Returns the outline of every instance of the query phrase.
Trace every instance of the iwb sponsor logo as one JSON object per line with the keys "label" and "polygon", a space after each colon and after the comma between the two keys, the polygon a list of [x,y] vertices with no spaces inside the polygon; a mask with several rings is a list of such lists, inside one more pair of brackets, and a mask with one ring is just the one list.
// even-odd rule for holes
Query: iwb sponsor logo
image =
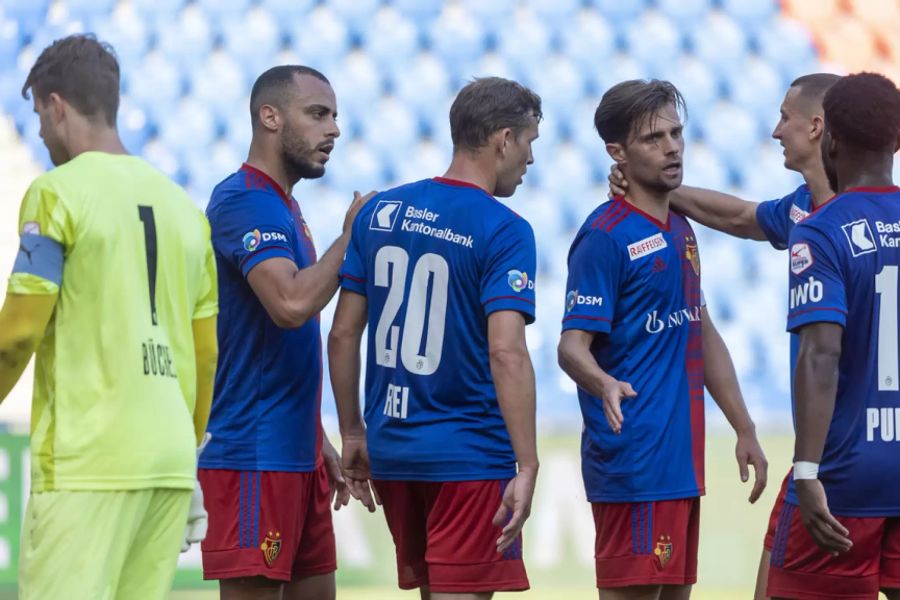
{"label": "iwb sponsor logo", "polygon": [[629,256],[632,261],[667,247],[667,243],[661,232],[654,235],[643,239],[628,245],[628,252]]}
{"label": "iwb sponsor logo", "polygon": [[866,415],[866,441],[871,442],[876,441],[876,431],[878,434],[878,439],[885,442],[900,441],[900,408],[892,408],[867,408]]}
{"label": "iwb sponsor logo", "polygon": [[791,272],[798,275],[811,266],[814,262],[811,250],[808,244],[804,243],[798,243],[791,246],[790,253],[790,266]]}
{"label": "iwb sponsor logo", "polygon": [[855,257],[877,251],[877,249],[871,229],[866,219],[863,219],[842,225],[841,229],[844,233],[849,245],[853,257]]}
{"label": "iwb sponsor logo", "polygon": [[700,321],[702,317],[702,306],[694,306],[675,311],[665,316],[661,317],[658,310],[653,311],[647,315],[647,319],[645,325],[645,329],[648,333],[655,334],[659,333],[666,329],[679,327],[687,323]]}
{"label": "iwb sponsor logo", "polygon": [[370,229],[381,231],[392,231],[394,227],[402,205],[402,201],[390,200],[380,200],[377,204],[370,220]]}
{"label": "iwb sponsor logo", "polygon": [[798,223],[804,219],[810,214],[808,212],[802,209],[795,204],[792,204],[789,215],[790,220],[794,223]]}
{"label": "iwb sponsor logo", "polygon": [[822,283],[810,275],[807,281],[790,289],[790,309],[794,309],[809,302],[816,303],[822,300],[824,293],[824,287]]}

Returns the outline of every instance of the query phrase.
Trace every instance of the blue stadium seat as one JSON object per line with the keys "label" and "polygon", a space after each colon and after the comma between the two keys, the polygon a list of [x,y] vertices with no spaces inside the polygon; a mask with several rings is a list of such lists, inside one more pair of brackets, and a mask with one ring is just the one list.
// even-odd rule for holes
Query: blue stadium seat
{"label": "blue stadium seat", "polygon": [[661,13],[648,11],[636,20],[628,24],[625,31],[625,40],[628,53],[639,62],[643,63],[648,70],[656,76],[663,76],[667,71],[671,62],[672,58],[680,54],[683,43],[682,36],[676,25]]}
{"label": "blue stadium seat", "polygon": [[705,113],[720,97],[720,90],[719,81],[715,74],[700,60],[692,55],[681,55],[675,62],[674,67],[670,70],[671,76],[670,81],[677,87],[684,97],[687,105],[689,117],[687,125],[688,129],[693,130],[698,122],[703,119]]}
{"label": "blue stadium seat", "polygon": [[626,80],[647,78],[653,76],[650,68],[636,60],[632,55],[620,53],[611,57],[601,64],[596,65],[590,75],[593,80],[597,95],[596,99],[598,103],[604,92],[614,85]]}
{"label": "blue stadium seat", "polygon": [[729,14],[744,25],[753,27],[766,26],[769,21],[778,14],[780,9],[778,0],[721,0],[723,10]]}
{"label": "blue stadium seat", "polygon": [[136,72],[132,71],[128,75],[126,88],[135,103],[149,112],[153,120],[168,117],[171,108],[184,91],[184,85],[183,74],[176,63],[158,52],[154,52],[147,55]]}
{"label": "blue stadium seat", "polygon": [[360,116],[369,119],[373,113],[373,108],[382,95],[384,86],[381,74],[375,62],[367,55],[360,52],[352,52],[332,69],[328,69],[325,74],[331,82],[336,95],[339,115],[347,115],[352,119],[358,121]]}
{"label": "blue stadium seat", "polygon": [[616,43],[616,35],[609,23],[598,13],[594,11],[584,11],[576,16],[565,33],[560,36],[560,41],[562,52],[576,62],[579,68],[590,71],[601,69],[607,59],[615,53]]}
{"label": "blue stadium seat", "polygon": [[101,15],[111,13],[117,0],[64,0],[63,3],[67,10],[69,17],[74,19]]}
{"label": "blue stadium seat", "polygon": [[531,7],[535,14],[541,21],[549,24],[556,28],[562,28],[564,33],[574,15],[580,8],[582,4],[581,0],[527,0],[527,5]]}
{"label": "blue stadium seat", "polygon": [[215,142],[207,151],[189,155],[186,160],[186,167],[191,195],[204,200],[204,206],[211,195],[213,188],[227,176],[237,170],[243,162],[243,156],[232,145],[225,142]]}
{"label": "blue stadium seat", "polygon": [[[365,142],[358,140],[351,141],[339,140],[338,144],[327,167],[326,180],[334,189],[343,191],[358,190],[364,193],[369,190],[376,189],[384,189],[387,182],[385,175],[385,166],[381,156],[370,148]],[[348,204],[352,197],[348,194]]]}
{"label": "blue stadium seat", "polygon": [[392,5],[402,14],[418,23],[423,25],[439,15],[444,7],[444,0],[393,0]]}
{"label": "blue stadium seat", "polygon": [[351,43],[349,32],[344,22],[340,20],[334,12],[325,7],[318,7],[303,19],[298,22],[290,23],[288,32],[292,41],[292,45],[300,57],[304,64],[328,64],[336,62],[345,56],[350,49]]}
{"label": "blue stadium seat", "polygon": [[783,163],[783,151],[779,144],[773,140],[768,140],[753,151],[746,152],[746,158],[741,165],[741,174],[742,186],[748,195],[756,199],[765,200],[780,198],[791,192],[803,182],[802,178],[799,174],[784,168]]}
{"label": "blue stadium seat", "polygon": [[683,161],[684,183],[688,185],[718,190],[724,190],[729,187],[730,177],[728,168],[710,147],[701,143],[697,142],[686,144]]}
{"label": "blue stadium seat", "polygon": [[236,106],[246,107],[250,102],[245,100],[249,98],[250,86],[244,70],[235,58],[236,55],[223,52],[214,52],[202,63],[193,68],[188,78],[192,97],[207,107],[220,122],[226,122]]}
{"label": "blue stadium seat", "polygon": [[517,4],[516,0],[493,0],[489,2],[482,0],[462,0],[462,4],[468,12],[480,20],[489,29],[497,26],[498,23],[504,22],[509,19],[516,8]]}
{"label": "blue stadium seat", "polygon": [[163,27],[171,25],[180,11],[184,6],[187,0],[131,0],[131,4],[138,13]]}
{"label": "blue stadium seat", "polygon": [[809,66],[815,61],[815,49],[811,32],[803,25],[793,20],[779,16],[758,27],[755,37],[761,58],[780,68],[785,77],[790,80],[800,75],[815,70]]}
{"label": "blue stadium seat", "polygon": [[392,87],[395,94],[414,110],[419,119],[427,121],[433,118],[435,111],[441,109],[444,102],[451,93],[449,77],[442,62],[430,53],[422,53],[415,56],[405,71],[393,73]]}
{"label": "blue stadium seat", "polygon": [[126,64],[137,64],[146,53],[149,47],[150,36],[147,20],[139,13],[132,8],[119,7],[112,15],[99,17],[93,20],[90,29],[95,32],[98,39],[112,45],[116,52],[117,56],[122,63],[123,71]]}
{"label": "blue stadium seat", "polygon": [[398,157],[404,160],[408,158],[410,147],[414,146],[419,137],[419,122],[414,113],[404,102],[394,97],[384,97],[373,105],[368,112],[369,115],[377,115],[377,118],[368,118],[360,121],[362,136],[367,142],[368,146],[389,162]]}
{"label": "blue stadium seat", "polygon": [[614,0],[588,0],[589,4],[596,8],[594,9],[601,14],[616,26],[619,26],[626,22],[634,19],[644,12],[647,3],[646,0],[634,0],[630,1]]}
{"label": "blue stadium seat", "polygon": [[3,17],[2,13],[0,13],[0,74],[15,69],[19,52],[23,42],[22,29],[17,21]]}
{"label": "blue stadium seat", "polygon": [[712,151],[718,155],[732,170],[738,170],[749,160],[748,149],[755,148],[760,135],[760,130],[755,119],[751,113],[742,107],[727,103],[718,103],[708,111],[705,118],[701,124],[704,139]]}
{"label": "blue stadium seat", "polygon": [[551,40],[550,31],[532,12],[519,12],[497,32],[497,44],[498,50],[513,67],[530,68],[541,58],[548,54]]}
{"label": "blue stadium seat", "polygon": [[34,31],[40,28],[45,22],[46,13],[50,4],[50,0],[14,0],[4,3],[2,7],[5,17],[19,23],[20,27],[25,31]]}
{"label": "blue stadium seat", "polygon": [[594,97],[588,97],[580,101],[562,116],[567,119],[566,126],[569,136],[581,149],[586,161],[590,164],[596,176],[605,184],[610,166],[612,162],[606,151],[605,146],[594,126],[594,115],[600,100],[599,94]]}
{"label": "blue stadium seat", "polygon": [[174,22],[158,28],[157,37],[157,48],[170,58],[184,67],[198,64],[204,60],[211,50],[215,41],[213,27],[208,17],[197,5],[191,5],[181,11]]}
{"label": "blue stadium seat", "polygon": [[360,33],[367,28],[381,4],[381,0],[329,0],[328,5],[339,17],[345,21],[354,33]]}
{"label": "blue stadium seat", "polygon": [[695,54],[719,75],[727,75],[734,65],[740,62],[748,52],[748,45],[745,32],[734,19],[720,12],[712,12],[705,18],[697,23],[690,33],[690,42]]}
{"label": "blue stadium seat", "polygon": [[406,71],[406,66],[415,55],[420,45],[420,33],[414,22],[391,7],[385,7],[378,11],[367,26],[360,31],[361,48],[380,64],[385,66],[392,71],[399,71],[398,76]]}
{"label": "blue stadium seat", "polygon": [[780,73],[768,62],[755,58],[749,58],[742,63],[736,66],[729,76],[727,83],[730,93],[730,98],[732,102],[752,111],[763,128],[772,127],[776,124],[780,104],[786,90]]}
{"label": "blue stadium seat", "polygon": [[246,12],[250,8],[251,0],[194,0],[197,4],[207,16],[213,20],[231,18],[236,17]]}
{"label": "blue stadium seat", "polygon": [[278,24],[270,13],[260,8],[254,8],[245,14],[227,18],[224,22],[221,29],[222,43],[224,50],[234,58],[240,60],[251,73],[261,73],[265,67],[271,66],[273,57],[282,48],[282,37]]}
{"label": "blue stadium seat", "polygon": [[[588,161],[581,148],[574,144],[562,143],[555,146],[550,154],[544,158],[541,182],[541,187],[549,193],[552,198],[560,199],[564,197],[581,198],[589,196],[594,184],[594,177]],[[553,215],[548,214],[542,215],[542,219],[537,221],[545,231],[561,232],[563,228],[560,207],[554,202],[550,202],[547,208]],[[536,146],[543,140],[539,139]]]}
{"label": "blue stadium seat", "polygon": [[180,166],[182,162],[176,154],[166,145],[157,139],[153,139],[146,144],[143,150],[143,157],[158,169],[181,184],[185,182],[186,177],[180,170]]}
{"label": "blue stadium seat", "polygon": [[216,122],[212,114],[202,102],[192,98],[185,98],[180,101],[166,118],[159,123],[159,138],[169,149],[177,154],[181,159],[185,159],[193,153],[205,153],[208,147],[217,136]]}
{"label": "blue stadium seat", "polygon": [[449,70],[455,73],[460,66],[476,59],[484,51],[486,42],[484,29],[479,21],[460,7],[451,6],[432,22],[428,30],[428,37],[433,51],[445,61]]}
{"label": "blue stadium seat", "polygon": [[570,108],[573,101],[582,98],[585,93],[585,83],[580,71],[574,63],[563,55],[555,54],[531,66],[526,80],[541,97],[546,109],[562,113]]}
{"label": "blue stadium seat", "polygon": [[689,31],[693,24],[702,19],[711,8],[711,4],[710,0],[657,0],[657,8],[683,31]]}
{"label": "blue stadium seat", "polygon": [[140,155],[151,134],[151,124],[145,111],[133,102],[127,95],[123,95],[120,100],[120,104],[118,112],[118,131],[125,147],[132,154]]}
{"label": "blue stadium seat", "polygon": [[296,20],[304,17],[308,13],[318,4],[318,0],[260,0],[259,4],[262,8],[271,13],[274,18],[284,25],[292,24],[296,25]]}
{"label": "blue stadium seat", "polygon": [[497,52],[489,52],[484,54],[468,69],[460,73],[462,79],[461,83],[464,83],[475,77],[495,76],[510,79],[517,79],[519,76],[517,69],[514,68],[504,56]]}
{"label": "blue stadium seat", "polygon": [[398,185],[405,183],[442,175],[445,171],[450,162],[452,148],[449,140],[438,142],[426,141],[420,142],[410,147],[406,155],[395,158],[391,167],[394,177],[393,184]]}

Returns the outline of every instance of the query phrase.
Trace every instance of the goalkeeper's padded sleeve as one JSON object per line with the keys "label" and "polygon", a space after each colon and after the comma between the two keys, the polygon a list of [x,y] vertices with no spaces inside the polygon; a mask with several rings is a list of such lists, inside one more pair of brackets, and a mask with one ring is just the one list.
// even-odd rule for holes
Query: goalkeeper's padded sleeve
{"label": "goalkeeper's padded sleeve", "polygon": [[0,401],[6,398],[21,376],[42,338],[53,313],[58,297],[58,293],[50,294],[7,294],[3,307],[0,311]]}
{"label": "goalkeeper's padded sleeve", "polygon": [[196,439],[199,446],[201,442],[207,426],[212,400],[218,352],[217,345],[217,320],[215,315],[207,318],[193,320],[192,325],[196,364],[196,399],[193,417]]}

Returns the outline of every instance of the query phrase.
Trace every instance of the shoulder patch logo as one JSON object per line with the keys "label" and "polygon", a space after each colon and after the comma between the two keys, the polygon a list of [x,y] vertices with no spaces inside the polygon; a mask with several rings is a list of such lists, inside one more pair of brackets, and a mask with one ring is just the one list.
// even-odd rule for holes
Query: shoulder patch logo
{"label": "shoulder patch logo", "polygon": [[34,221],[28,221],[23,224],[21,234],[23,235],[28,234],[37,235],[41,235],[41,231],[40,224]]}
{"label": "shoulder patch logo", "polygon": [[856,257],[877,251],[877,247],[874,241],[874,237],[866,219],[861,219],[856,221],[842,225],[841,228],[848,242],[853,257]]}
{"label": "shoulder patch logo", "polygon": [[814,262],[810,247],[805,243],[795,243],[790,250],[790,269],[793,274],[798,275],[810,267]]}
{"label": "shoulder patch logo", "polygon": [[795,204],[792,204],[790,210],[789,216],[790,220],[794,223],[798,223],[804,219],[809,215],[809,212],[802,209]]}
{"label": "shoulder patch logo", "polygon": [[397,218],[401,211],[402,202],[395,200],[380,200],[377,204],[370,221],[370,229],[380,231],[392,231],[396,223]]}

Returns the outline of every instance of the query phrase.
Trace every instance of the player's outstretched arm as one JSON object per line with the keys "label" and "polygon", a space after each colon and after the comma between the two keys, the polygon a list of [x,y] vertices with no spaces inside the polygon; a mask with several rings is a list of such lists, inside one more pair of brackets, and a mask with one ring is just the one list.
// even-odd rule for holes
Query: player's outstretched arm
{"label": "player's outstretched arm", "polygon": [[737,434],[736,457],[738,462],[741,480],[745,482],[749,479],[748,464],[754,467],[755,481],[748,500],[752,503],[757,500],[765,488],[767,480],[767,461],[757,438],[754,424],[744,402],[729,351],[709,316],[707,309],[703,307],[701,312],[704,365],[704,382],[711,395]]}
{"label": "player's outstretched arm", "polygon": [[193,320],[192,325],[196,370],[196,397],[193,418],[195,433],[198,447],[202,441],[208,422],[212,401],[218,354],[217,339],[217,317],[215,316]]}
{"label": "player's outstretched arm", "polygon": [[6,296],[3,307],[0,311],[0,401],[4,400],[20,378],[43,336],[54,310],[58,297],[58,293],[48,294],[10,294]]}
{"label": "player's outstretched arm", "polygon": [[255,266],[247,275],[248,282],[271,318],[279,327],[287,329],[298,328],[319,313],[332,298],[339,285],[338,274],[349,242],[352,223],[360,208],[374,195],[374,191],[363,196],[354,191],[354,199],[346,215],[342,234],[331,246],[316,264],[300,270],[289,258],[277,257],[266,260]]}
{"label": "player's outstretched arm", "polygon": [[832,516],[828,508],[824,487],[817,477],[818,466],[823,453],[835,406],[843,329],[838,323],[816,322],[804,326],[799,330],[800,344],[794,379],[796,430],[794,461],[794,478],[803,522],[814,541],[822,548],[835,554],[848,551],[852,545],[848,530]]}
{"label": "player's outstretched arm", "polygon": [[597,363],[590,349],[596,332],[571,329],[563,332],[558,347],[558,362],[563,371],[573,379],[577,386],[594,396],[602,399],[604,413],[613,432],[620,433],[624,422],[621,406],[623,399],[636,397],[637,393],[628,382],[619,381],[604,371]]}
{"label": "player's outstretched arm", "polygon": [[335,399],[342,442],[342,464],[344,476],[352,496],[363,503],[370,512],[374,512],[377,496],[373,496],[370,486],[370,476],[366,440],[366,429],[359,404],[360,358],[360,345],[367,320],[367,300],[365,296],[343,289],[340,294],[328,341],[329,372]]}
{"label": "player's outstretched arm", "polygon": [[[690,218],[706,226],[737,237],[762,241],[768,239],[756,219],[757,203],[747,201],[732,195],[712,190],[682,185],[670,193],[670,201],[672,206]],[[610,192],[614,195],[626,195],[628,183],[621,170],[613,163],[609,177]]]}
{"label": "player's outstretched arm", "polygon": [[507,428],[518,465],[518,473],[507,486],[500,507],[494,517],[494,524],[500,526],[509,518],[497,542],[497,552],[502,552],[515,541],[529,515],[539,464],[536,446],[536,399],[534,371],[525,341],[525,319],[520,312],[509,310],[499,310],[488,315],[488,338],[490,366],[499,406]]}

